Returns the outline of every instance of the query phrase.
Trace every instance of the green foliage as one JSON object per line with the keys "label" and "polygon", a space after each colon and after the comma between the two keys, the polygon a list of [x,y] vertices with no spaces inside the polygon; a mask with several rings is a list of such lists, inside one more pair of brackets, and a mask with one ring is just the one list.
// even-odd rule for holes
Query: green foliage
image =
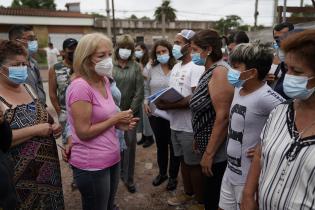
{"label": "green foliage", "polygon": [[223,18],[222,18],[218,21],[217,21],[215,25],[215,29],[216,29],[222,34],[228,34],[230,31],[238,29],[241,25],[242,21],[241,17],[240,17],[236,15],[230,15]]}
{"label": "green foliage", "polygon": [[172,8],[170,5],[170,1],[166,0],[168,1],[164,1],[161,6],[157,7],[154,13],[154,16],[157,21],[161,22],[162,20],[162,15],[164,12],[165,16],[165,21],[167,22],[171,22],[175,21],[176,17],[176,9]]}
{"label": "green foliage", "polygon": [[150,18],[146,16],[144,16],[139,19],[143,20],[150,20]]}
{"label": "green foliage", "polygon": [[93,12],[90,14],[94,17],[106,17],[104,15],[94,12]]}
{"label": "green foliage", "polygon": [[130,17],[130,19],[134,19],[137,20],[138,19],[136,15],[132,14]]}
{"label": "green foliage", "polygon": [[45,9],[57,10],[56,9],[56,3],[55,5],[54,0],[13,0],[12,4],[11,5],[12,8],[17,8],[21,7],[28,8]]}

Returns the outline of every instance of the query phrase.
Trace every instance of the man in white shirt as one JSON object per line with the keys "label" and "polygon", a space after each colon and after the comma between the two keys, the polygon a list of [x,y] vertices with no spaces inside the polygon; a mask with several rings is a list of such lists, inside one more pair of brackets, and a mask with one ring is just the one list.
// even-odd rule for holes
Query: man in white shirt
{"label": "man in white shirt", "polygon": [[192,94],[197,85],[200,78],[204,71],[204,66],[199,66],[193,63],[191,59],[191,52],[190,41],[195,33],[194,31],[185,29],[176,35],[172,52],[175,58],[180,61],[173,67],[171,74],[169,86],[174,88],[185,97],[183,99],[174,103],[167,103],[164,101],[158,101],[156,106],[160,109],[168,110],[170,117],[171,137],[175,156],[182,157],[181,165],[181,169],[185,193],[169,199],[167,204],[175,206],[183,204],[190,200],[192,200],[194,195],[198,203],[203,203],[202,176],[202,172],[200,166],[201,154],[194,153],[193,148],[193,132],[191,120],[191,112],[189,108],[189,101]]}
{"label": "man in white shirt", "polygon": [[55,64],[58,62],[58,56],[60,56],[60,53],[57,48],[54,48],[52,43],[49,43],[47,48],[45,48],[47,55],[48,69],[49,69]]}

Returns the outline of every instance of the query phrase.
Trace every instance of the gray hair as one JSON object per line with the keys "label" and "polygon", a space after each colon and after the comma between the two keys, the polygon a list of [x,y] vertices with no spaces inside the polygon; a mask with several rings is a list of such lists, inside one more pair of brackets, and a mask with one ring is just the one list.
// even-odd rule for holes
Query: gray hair
{"label": "gray hair", "polygon": [[246,68],[246,69],[250,69],[254,68],[257,69],[258,73],[258,79],[263,80],[266,76],[270,69],[272,64],[274,51],[270,44],[263,44],[258,41],[257,41],[249,43],[245,43],[237,45],[230,55],[229,60],[231,64],[237,63],[241,63],[245,64]]}

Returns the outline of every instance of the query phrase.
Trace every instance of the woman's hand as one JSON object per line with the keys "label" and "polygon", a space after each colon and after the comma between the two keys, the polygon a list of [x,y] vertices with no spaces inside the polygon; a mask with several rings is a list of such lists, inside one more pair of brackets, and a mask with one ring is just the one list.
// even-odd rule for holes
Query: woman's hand
{"label": "woman's hand", "polygon": [[63,160],[66,162],[68,162],[70,158],[72,145],[72,138],[70,135],[67,140],[67,145],[66,143],[64,149],[61,150]]}
{"label": "woman's hand", "polygon": [[246,155],[248,158],[252,159],[253,158],[255,153],[256,147],[252,148],[251,148],[247,150]]}
{"label": "woman's hand", "polygon": [[152,115],[151,110],[148,104],[144,104],[144,111],[147,115],[151,115],[151,113]]}
{"label": "woman's hand", "polygon": [[200,163],[200,164],[202,168],[202,172],[207,176],[213,176],[212,167],[213,161],[213,157],[207,154],[207,152],[204,152],[203,157],[202,155],[202,159]]}
{"label": "woman's hand", "polygon": [[51,124],[47,123],[43,123],[35,125],[35,129],[34,127],[36,134],[36,136],[42,137],[46,137],[52,134],[53,131],[52,126]]}
{"label": "woman's hand", "polygon": [[126,131],[131,130],[135,128],[139,120],[139,118],[133,118],[127,123],[120,123],[116,125],[116,128],[121,130]]}
{"label": "woman's hand", "polygon": [[125,123],[129,123],[133,117],[133,113],[131,109],[128,110],[119,112],[115,115],[115,118],[116,124]]}
{"label": "woman's hand", "polygon": [[56,139],[60,137],[62,133],[62,129],[60,125],[61,124],[55,123],[52,125],[52,131],[53,135]]}
{"label": "woman's hand", "polygon": [[258,210],[258,205],[256,201],[255,200],[254,196],[252,196],[244,192],[243,195],[241,202],[240,209],[243,210]]}

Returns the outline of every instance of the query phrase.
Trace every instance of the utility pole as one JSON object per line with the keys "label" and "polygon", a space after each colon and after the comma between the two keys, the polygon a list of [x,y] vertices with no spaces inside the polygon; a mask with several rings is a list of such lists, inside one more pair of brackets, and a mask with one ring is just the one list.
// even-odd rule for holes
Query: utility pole
{"label": "utility pole", "polygon": [[300,3],[300,7],[303,7],[304,5],[304,0],[301,0]]}
{"label": "utility pole", "polygon": [[115,17],[115,13],[114,4],[114,0],[112,0],[112,9],[113,23],[113,44],[115,47],[116,43],[116,32]]}
{"label": "utility pole", "polygon": [[110,39],[111,37],[111,24],[110,15],[110,11],[109,0],[106,0],[106,5],[107,19],[107,34]]}
{"label": "utility pole", "polygon": [[278,10],[277,12],[278,4],[278,0],[274,0],[274,10],[273,21],[273,25],[277,24],[279,20],[278,19]]}
{"label": "utility pole", "polygon": [[283,14],[283,22],[286,22],[286,16],[287,4],[287,0],[284,0]]}
{"label": "utility pole", "polygon": [[259,13],[258,12],[258,0],[255,0],[255,8],[254,19],[255,19],[254,24],[255,30],[257,27],[257,18]]}

